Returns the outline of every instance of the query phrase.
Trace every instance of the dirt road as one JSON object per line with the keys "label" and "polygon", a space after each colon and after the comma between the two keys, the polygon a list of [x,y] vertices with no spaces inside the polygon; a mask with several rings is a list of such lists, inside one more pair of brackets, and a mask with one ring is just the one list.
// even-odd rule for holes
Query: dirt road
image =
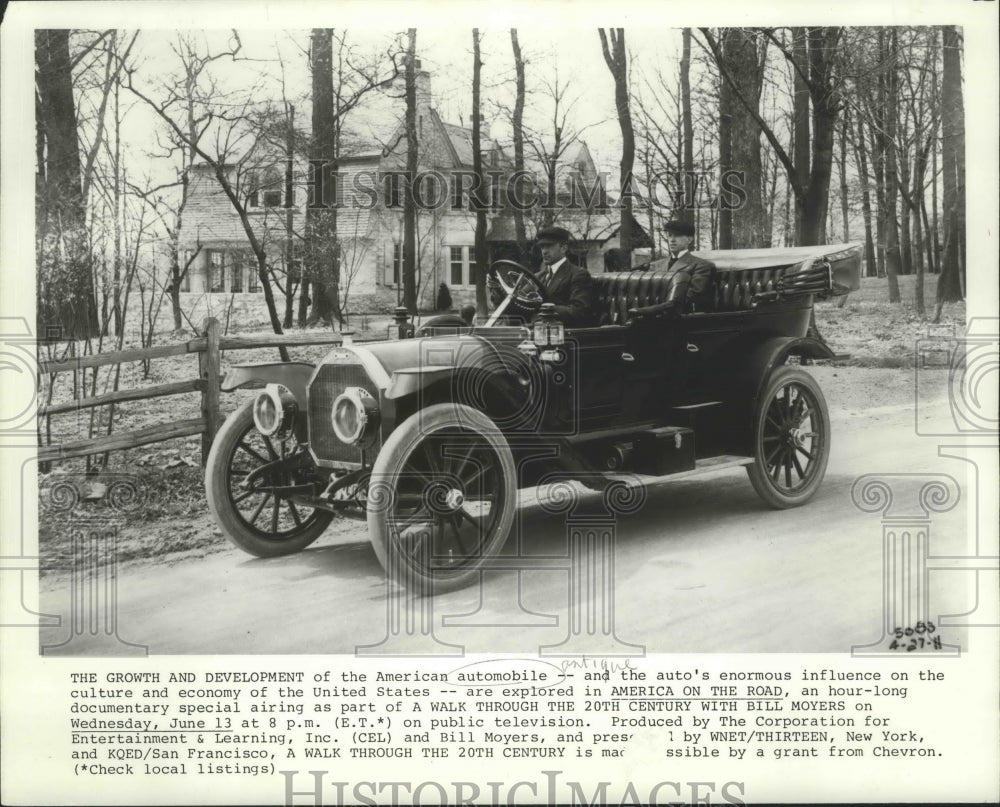
{"label": "dirt road", "polygon": [[[361,523],[340,524],[302,554],[262,561],[230,549],[201,558],[124,564],[114,582],[116,623],[79,620],[86,595],[67,577],[48,577],[42,584],[41,609],[63,617],[61,627],[42,630],[41,642],[53,654],[102,654],[146,648],[150,654],[299,653],[450,654],[464,652],[588,653],[675,652],[839,652],[880,639],[883,616],[883,530],[881,512],[864,512],[852,503],[852,485],[861,474],[908,474],[953,476],[966,495],[968,463],[938,456],[939,438],[916,435],[915,417],[926,426],[950,420],[944,373],[921,392],[921,406],[914,413],[913,378],[908,373],[820,367],[816,372],[830,402],[833,425],[832,454],[824,486],[810,505],[786,512],[766,509],[740,469],[654,487],[639,511],[614,518],[613,552],[592,562],[589,576],[570,578],[566,559],[571,523],[538,507],[534,493],[527,494],[507,550],[548,557],[547,568],[487,572],[479,586],[417,601],[388,587]],[[961,506],[933,516],[931,546],[934,553],[966,554],[972,542]],[[930,575],[930,596],[934,613],[957,613],[973,607],[962,575]],[[895,506],[921,513],[914,486],[903,478]],[[602,512],[599,495],[586,494],[575,516],[593,521]]]}

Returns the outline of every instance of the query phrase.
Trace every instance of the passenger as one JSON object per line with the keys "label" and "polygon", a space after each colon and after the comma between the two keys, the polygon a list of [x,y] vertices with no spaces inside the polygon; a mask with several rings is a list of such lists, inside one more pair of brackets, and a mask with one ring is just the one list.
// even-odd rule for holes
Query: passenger
{"label": "passenger", "polygon": [[667,222],[663,227],[671,257],[667,269],[673,276],[669,300],[679,303],[683,312],[710,310],[712,303],[712,280],[715,270],[714,264],[694,256],[690,250],[694,240],[695,231],[693,225],[683,221],[673,220]]}

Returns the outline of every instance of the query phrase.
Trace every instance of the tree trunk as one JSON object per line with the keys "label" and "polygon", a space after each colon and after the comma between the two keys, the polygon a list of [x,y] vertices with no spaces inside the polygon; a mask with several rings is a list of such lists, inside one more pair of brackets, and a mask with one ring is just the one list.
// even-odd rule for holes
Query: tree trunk
{"label": "tree trunk", "polygon": [[[285,237],[284,252],[286,273],[285,300],[285,309],[283,326],[286,330],[292,327],[294,319],[295,292],[303,274],[303,268],[300,264],[294,272],[295,263],[293,206],[288,204],[285,214]],[[286,191],[290,191],[292,186],[292,168],[295,158],[295,107],[289,103],[286,121],[286,139],[285,143],[286,173]],[[293,274],[298,275],[293,284]]]}
{"label": "tree trunk", "polygon": [[[808,70],[808,42],[806,28],[792,28],[792,45],[794,85],[792,124],[792,157],[794,174],[791,178],[792,188],[806,189],[810,172],[810,138],[809,115],[810,91],[805,74]],[[796,191],[794,196],[795,226],[795,240],[798,245],[804,244],[806,211],[804,193]]]}
{"label": "tree trunk", "polygon": [[895,31],[889,31],[890,40],[886,43],[885,32],[880,29],[879,37],[882,71],[882,102],[879,107],[882,117],[880,129],[881,149],[884,155],[884,204],[880,229],[884,231],[886,277],[888,281],[889,302],[900,303],[898,276],[901,270],[898,218],[899,195],[896,145],[897,91]]}
{"label": "tree trunk", "polygon": [[720,119],[720,181],[731,172],[739,172],[743,177],[735,184],[742,189],[742,199],[726,192],[720,201],[719,218],[720,248],[760,248],[766,240],[760,137],[761,129],[757,121],[763,84],[765,52],[749,29],[730,28],[725,30],[721,43],[721,51],[727,70],[733,79],[734,87],[724,80],[720,89],[719,115]]}
{"label": "tree trunk", "polygon": [[914,237],[917,247],[915,251],[916,258],[915,265],[915,305],[917,314],[922,318],[925,318],[924,282],[925,268],[922,253],[922,246],[923,237],[920,218],[919,211],[913,211]]}
{"label": "tree trunk", "polygon": [[833,69],[837,59],[837,47],[841,32],[839,28],[810,28],[808,34],[808,66],[810,102],[812,109],[812,136],[809,178],[805,195],[804,213],[799,241],[800,245],[812,245],[825,243],[824,225],[827,215],[829,189],[832,173],[834,135],[841,104],[840,93],[833,83]]}
{"label": "tree trunk", "polygon": [[839,134],[840,142],[838,166],[839,170],[840,199],[842,222],[842,233],[843,243],[850,243],[849,208],[847,170],[847,143],[850,136],[850,121],[846,108]]}
{"label": "tree trunk", "polygon": [[405,61],[405,130],[407,146],[406,157],[406,174],[403,185],[404,189],[403,210],[404,225],[402,258],[403,262],[403,304],[411,316],[417,314],[416,283],[416,208],[412,190],[412,182],[417,173],[418,163],[418,143],[416,121],[416,29],[411,27],[408,31],[408,43]]}
{"label": "tree trunk", "polygon": [[682,175],[681,180],[684,196],[680,219],[688,223],[694,223],[694,210],[697,203],[694,186],[694,137],[691,99],[690,70],[692,33],[691,28],[684,28],[682,34],[682,56],[680,64],[681,108],[682,125],[681,132]]}
{"label": "tree trunk", "polygon": [[487,206],[484,192],[485,184],[483,176],[481,122],[482,122],[480,98],[482,61],[480,47],[480,35],[478,27],[472,31],[474,56],[473,69],[472,98],[472,135],[473,169],[477,179],[478,188],[474,196],[476,222],[474,238],[475,250],[475,290],[477,313],[485,317],[487,313],[486,274],[488,265],[486,236],[487,226]]}
{"label": "tree trunk", "polygon": [[174,331],[180,331],[183,326],[181,318],[180,293],[180,276],[178,252],[175,241],[171,251],[171,273],[173,280],[169,286],[169,296],[171,304]]}
{"label": "tree trunk", "polygon": [[873,234],[870,182],[865,136],[862,116],[858,114],[857,131],[857,137],[855,143],[855,153],[862,194],[862,208],[865,233],[865,275],[871,277],[878,277],[878,272]]}
{"label": "tree trunk", "polygon": [[[940,235],[938,213],[938,161],[939,143],[934,143],[931,149],[931,209],[930,224],[926,227],[930,243],[930,259],[929,264],[931,272],[936,274],[940,272]],[[931,75],[932,86],[931,101],[932,109],[939,109],[940,100],[938,63],[938,50],[940,46],[940,31],[935,30],[931,46],[934,51],[934,56],[932,60]],[[926,207],[924,213],[926,219]]]}
{"label": "tree trunk", "polygon": [[633,223],[632,173],[634,165],[635,143],[629,100],[628,75],[628,61],[624,28],[610,29],[606,35],[604,29],[599,29],[604,58],[613,78],[615,87],[615,105],[622,137],[622,155],[620,163],[620,195],[619,204],[621,208],[619,234],[620,247],[624,255],[623,259],[627,267],[631,267],[631,254],[633,247]]}
{"label": "tree trunk", "polygon": [[60,332],[61,338],[84,339],[96,335],[99,331],[92,262],[86,226],[85,199],[81,184],[81,165],[69,48],[69,29],[35,31],[35,52],[36,124],[44,160],[40,162],[36,195],[37,281],[37,333],[41,339]]}
{"label": "tree trunk", "polygon": [[962,277],[964,271],[962,246],[964,219],[964,111],[961,77],[961,37],[955,26],[945,26],[942,33],[943,61],[941,95],[943,104],[942,115],[942,143],[944,246],[937,290],[937,303],[960,301],[964,297]]}
{"label": "tree trunk", "polygon": [[305,327],[308,319],[308,309],[310,302],[310,281],[307,276],[303,276],[300,284],[297,317],[297,323],[299,327]]}
{"label": "tree trunk", "polygon": [[[517,29],[511,28],[510,33],[515,63],[515,72],[516,94],[512,120],[514,157],[514,171],[517,176],[524,170],[524,142],[523,115],[525,103],[525,64],[519,44]],[[525,225],[524,213],[520,205],[515,205],[513,210],[515,229],[515,236],[521,255],[522,263],[526,263],[530,254]]]}
{"label": "tree trunk", "polygon": [[[719,123],[718,127],[719,141],[718,149],[719,155],[719,170],[720,178],[733,169],[732,136],[734,109],[739,102],[730,83],[722,79],[719,89]],[[719,203],[718,211],[717,249],[733,249],[733,207]],[[729,57],[727,43],[729,34],[726,30],[721,37],[720,48],[728,68]]]}
{"label": "tree trunk", "polygon": [[[325,199],[313,199],[307,207],[303,257],[305,271],[312,281],[312,312],[309,318],[309,323],[343,321],[339,303],[339,244],[337,230],[337,208]],[[336,176],[338,154],[337,131],[333,98],[332,59],[332,29],[312,29],[311,46],[312,136],[309,155],[313,165],[324,174],[324,178]]]}

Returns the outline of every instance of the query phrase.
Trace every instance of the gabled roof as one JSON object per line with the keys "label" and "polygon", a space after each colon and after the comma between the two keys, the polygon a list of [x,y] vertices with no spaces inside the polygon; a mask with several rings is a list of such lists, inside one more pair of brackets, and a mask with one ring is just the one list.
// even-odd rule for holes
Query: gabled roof
{"label": "gabled roof", "polygon": [[[449,144],[456,160],[456,167],[471,167],[473,163],[473,134],[472,129],[457,125],[443,122],[437,112],[438,111],[431,109],[433,116],[438,121]],[[490,154],[496,151],[503,155],[503,151],[498,142],[483,134],[481,138],[481,147],[484,158],[487,163]]]}
{"label": "gabled roof", "polygon": [[[248,239],[239,216],[217,181],[210,166],[197,164],[192,172],[187,204],[184,211],[179,239],[182,250],[200,243],[208,247],[249,248]],[[338,165],[338,173],[342,176],[337,214],[337,232],[342,239],[347,240],[367,237],[371,223],[372,209],[370,195],[358,188],[355,179],[361,172],[377,169],[380,159],[376,156],[344,158]],[[286,239],[286,209],[282,207],[250,210],[249,215],[257,236],[270,243]],[[301,236],[305,221],[304,206],[304,191],[300,186],[297,190],[299,204],[292,211],[294,232]],[[360,182],[361,187],[370,187],[372,182]]]}
{"label": "gabled roof", "polygon": [[[553,223],[568,230],[574,241],[596,242],[603,245],[616,236],[620,228],[620,211],[616,208],[588,210],[555,210]],[[504,212],[493,221],[487,234],[487,240],[492,243],[511,241],[516,241],[514,217],[508,212]],[[634,247],[638,248],[651,246],[652,242],[648,234],[633,217]],[[526,219],[527,236],[530,241],[534,238],[535,224]]]}

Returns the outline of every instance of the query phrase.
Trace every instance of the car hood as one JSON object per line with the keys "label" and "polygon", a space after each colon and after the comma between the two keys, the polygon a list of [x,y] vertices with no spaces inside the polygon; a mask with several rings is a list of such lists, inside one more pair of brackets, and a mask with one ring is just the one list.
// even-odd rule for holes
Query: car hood
{"label": "car hood", "polygon": [[507,357],[521,357],[516,347],[526,336],[525,328],[481,328],[471,334],[413,338],[388,341],[356,343],[332,349],[320,364],[354,363],[359,360],[369,371],[377,385],[384,388],[395,373],[441,372],[447,368],[474,367],[492,364]]}

